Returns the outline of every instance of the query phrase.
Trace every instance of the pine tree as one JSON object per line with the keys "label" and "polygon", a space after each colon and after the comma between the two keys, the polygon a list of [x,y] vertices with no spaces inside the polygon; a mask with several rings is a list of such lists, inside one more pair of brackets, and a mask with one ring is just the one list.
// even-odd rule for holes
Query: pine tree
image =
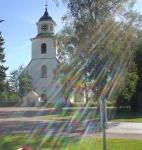
{"label": "pine tree", "polygon": [[5,60],[4,47],[3,48],[4,42],[4,40],[1,34],[1,31],[0,33],[0,92],[1,94],[4,90],[5,82],[6,75],[6,71],[8,68],[4,66]]}

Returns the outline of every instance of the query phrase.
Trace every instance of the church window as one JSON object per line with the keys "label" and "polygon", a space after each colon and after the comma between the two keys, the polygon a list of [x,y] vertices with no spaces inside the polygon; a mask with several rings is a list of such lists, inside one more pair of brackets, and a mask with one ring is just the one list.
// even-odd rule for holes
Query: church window
{"label": "church window", "polygon": [[41,68],[41,78],[47,78],[47,68],[44,64]]}
{"label": "church window", "polygon": [[42,43],[41,46],[41,54],[45,54],[47,50],[47,47],[45,43]]}

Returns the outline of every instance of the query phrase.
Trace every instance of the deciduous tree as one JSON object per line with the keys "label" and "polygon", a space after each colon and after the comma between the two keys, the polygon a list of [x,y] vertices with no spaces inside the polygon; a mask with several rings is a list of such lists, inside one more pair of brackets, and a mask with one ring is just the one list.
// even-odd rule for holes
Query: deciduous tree
{"label": "deciduous tree", "polygon": [[21,74],[19,78],[19,92],[21,97],[26,96],[24,95],[28,94],[28,91],[29,93],[32,89],[32,79],[30,75],[29,76],[28,72],[25,72]]}
{"label": "deciduous tree", "polygon": [[[68,57],[65,55],[65,59],[69,57],[67,64],[70,63],[75,69],[70,69],[65,76],[68,74],[76,77],[77,81],[84,80],[84,83],[94,81],[92,86],[94,91],[99,90],[102,95],[106,95],[106,88],[110,89],[111,93],[115,88],[115,83],[120,84],[116,81],[119,80],[120,82],[120,76],[127,76],[122,72],[127,73],[128,66],[131,59],[133,59],[133,44],[135,37],[135,30],[134,26],[135,19],[130,19],[132,15],[128,15],[131,13],[132,14],[132,9],[134,2],[133,0],[102,0],[104,1],[98,0],[69,0],[65,1],[68,7],[69,13],[64,18],[67,24],[61,34],[61,39],[63,42],[59,43],[59,47],[62,46],[61,49],[64,51],[61,53],[70,55]],[[106,84],[109,75],[112,80],[113,84]],[[71,81],[72,85],[77,82]],[[111,85],[111,87],[103,87]]]}

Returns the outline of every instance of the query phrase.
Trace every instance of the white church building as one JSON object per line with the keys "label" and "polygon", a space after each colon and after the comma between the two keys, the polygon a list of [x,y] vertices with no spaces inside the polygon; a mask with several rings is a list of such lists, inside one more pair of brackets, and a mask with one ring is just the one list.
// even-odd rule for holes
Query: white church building
{"label": "white church building", "polygon": [[[37,96],[37,99],[41,99],[53,101],[57,98],[54,97],[57,96],[58,90],[60,88],[54,80],[54,73],[57,68],[59,61],[58,63],[56,51],[55,31],[56,24],[55,22],[49,14],[48,15],[47,6],[43,15],[39,20],[36,25],[37,25],[37,35],[33,38],[31,39],[32,45],[32,55],[30,63],[27,66],[24,71],[28,72],[32,79],[32,87],[33,91],[30,95],[30,93],[22,99],[26,100],[25,101],[25,105],[26,103],[28,104],[29,99],[32,99],[33,95],[35,98],[36,94],[40,96],[39,97]],[[30,96],[31,94],[31,98]]]}

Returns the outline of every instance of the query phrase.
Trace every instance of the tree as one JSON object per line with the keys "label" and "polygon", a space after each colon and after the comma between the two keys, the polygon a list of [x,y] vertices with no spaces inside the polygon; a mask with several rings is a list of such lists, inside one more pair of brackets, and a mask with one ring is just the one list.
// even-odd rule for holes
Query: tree
{"label": "tree", "polygon": [[19,92],[19,77],[21,73],[23,70],[23,66],[19,66],[19,68],[15,70],[11,71],[10,76],[9,82],[10,84],[10,90],[17,93]]}
{"label": "tree", "polygon": [[3,48],[4,42],[4,40],[1,34],[1,31],[0,34],[0,93],[4,92],[5,86],[6,72],[6,70],[9,68],[7,67],[4,66],[5,60],[4,47]]}
{"label": "tree", "polygon": [[[100,95],[105,95],[106,88],[110,89],[111,93],[115,88],[115,83],[120,84],[116,81],[120,79],[120,75],[122,78],[122,73],[126,77],[127,70],[130,60],[133,59],[133,44],[135,37],[135,30],[134,26],[135,18],[132,22],[130,11],[132,15],[132,7],[135,1],[131,0],[125,0],[121,1],[115,0],[102,0],[104,1],[96,0],[97,1],[91,0],[69,0],[64,2],[68,3],[67,4],[69,12],[69,17],[66,15],[64,18],[67,23],[64,29],[61,34],[61,39],[64,39],[63,43],[58,43],[64,47],[60,48],[65,52],[61,52],[64,54],[68,54],[69,58],[66,63],[74,67],[64,75],[76,76],[76,80],[72,80],[72,78],[70,78],[71,85],[73,86],[74,83],[84,81],[84,83],[90,82],[94,81],[92,87],[92,92],[99,91]],[[113,84],[106,84],[109,75],[112,80]],[[106,87],[111,85],[112,88]],[[117,21],[116,18],[120,18]]]}
{"label": "tree", "polygon": [[137,39],[136,37],[135,48],[136,52],[134,60],[136,64],[137,68],[137,74],[139,78],[139,79],[136,86],[136,92],[134,93],[132,98],[131,99],[131,107],[133,111],[139,111],[142,107],[142,92],[141,94],[142,88],[142,68],[141,66],[142,62],[142,58],[141,60],[142,56],[142,31],[139,31],[138,34]]}
{"label": "tree", "polygon": [[[126,40],[131,42],[132,34],[128,36],[128,33],[132,33],[131,30],[131,26],[128,25],[130,24],[124,24],[122,19],[120,22],[116,21],[116,16],[118,17],[121,13],[125,18],[126,12],[128,17],[128,11],[125,10],[126,5],[128,5],[133,4],[133,0],[120,1],[114,0],[102,0],[104,1],[96,0],[98,1],[90,0],[77,0],[79,1],[73,0],[68,0],[70,1],[65,1],[67,4],[69,11],[69,17],[67,16],[64,17],[66,22],[69,22],[68,26],[66,25],[64,29],[61,33],[61,40],[64,41],[60,45],[65,47],[61,47],[61,49],[67,51],[62,53],[62,54],[71,53],[71,57],[75,58],[77,57],[86,62],[88,58],[90,61],[90,56],[94,55],[94,53],[97,49],[102,52],[102,54],[108,53],[109,52],[114,53],[118,56],[123,51],[122,47],[126,44]],[[114,43],[115,39],[117,42]],[[122,34],[124,36],[119,36]]]}
{"label": "tree", "polygon": [[126,77],[124,81],[124,86],[120,95],[119,96],[119,97],[117,101],[117,107],[119,108],[121,106],[130,106],[132,111],[133,109],[134,111],[133,107],[134,109],[134,105],[137,100],[138,99],[134,99],[134,96],[136,93],[137,92],[136,89],[138,81],[139,81],[138,70],[137,66],[134,61],[129,65],[128,74],[127,72]]}
{"label": "tree", "polygon": [[20,74],[23,70],[23,68],[24,67],[20,66],[19,67],[16,71],[16,69],[12,71],[11,70],[10,77],[5,84],[5,88],[4,97],[5,100],[12,101],[10,100],[15,101],[20,100],[19,87],[19,78]]}
{"label": "tree", "polygon": [[19,92],[21,97],[26,96],[24,95],[28,94],[28,91],[29,93],[32,89],[32,79],[30,75],[29,76],[28,72],[25,72],[21,74],[19,78]]}

